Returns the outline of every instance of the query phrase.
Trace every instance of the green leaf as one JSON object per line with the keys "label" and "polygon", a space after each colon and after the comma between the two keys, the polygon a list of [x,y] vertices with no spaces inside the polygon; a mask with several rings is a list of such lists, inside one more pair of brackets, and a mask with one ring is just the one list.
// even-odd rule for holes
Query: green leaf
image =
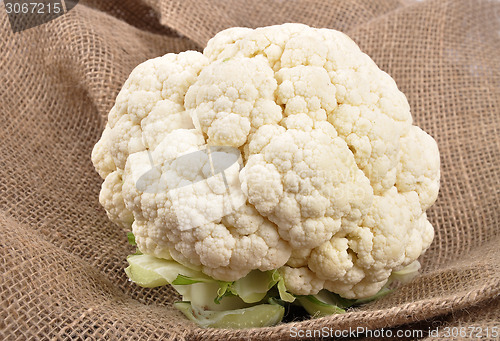
{"label": "green leaf", "polygon": [[239,297],[231,295],[224,295],[224,299],[219,300],[219,302],[215,302],[214,298],[217,297],[217,293],[220,288],[220,284],[216,281],[206,283],[195,283],[191,285],[174,285],[174,287],[183,297],[183,301],[189,301],[194,305],[192,306],[202,307],[207,310],[219,311],[239,309],[248,307],[249,305],[242,301]]}
{"label": "green leaf", "polygon": [[269,286],[272,282],[272,272],[268,271],[264,272],[257,270],[252,271],[244,277],[236,281],[232,284],[232,288],[235,294],[241,298],[244,302],[249,303],[255,303],[261,301],[268,293],[269,289],[273,287],[275,283],[273,285]]}
{"label": "green leaf", "polygon": [[[151,255],[131,255],[126,258],[130,265],[125,270],[130,280],[143,287],[155,287],[168,284],[172,284],[175,290],[186,300],[193,302],[193,304],[199,307],[205,307],[212,310],[229,310],[249,307],[249,306],[238,297],[229,297],[220,302],[223,297],[230,296],[234,293],[230,282],[223,282],[215,280],[199,271],[187,267],[173,260],[160,259],[152,256]],[[218,297],[217,304],[213,300]]]}
{"label": "green leaf", "polygon": [[278,305],[285,306],[289,303],[284,301],[279,298],[273,297],[269,297],[268,299],[268,303]]}
{"label": "green leaf", "polygon": [[322,302],[342,308],[347,308],[355,304],[356,300],[354,299],[346,299],[335,293],[333,293],[327,290],[321,290],[318,294],[314,295],[316,298]]}
{"label": "green leaf", "polygon": [[179,274],[177,277],[171,284],[176,285],[188,285],[196,283],[206,283],[215,281],[213,279],[205,278],[195,278]]}
{"label": "green leaf", "polygon": [[272,274],[271,283],[270,281],[269,285],[268,289],[272,288],[275,285],[282,279],[282,277],[278,270],[274,270],[273,269]]}
{"label": "green leaf", "polygon": [[359,305],[368,303],[379,299],[387,295],[393,291],[394,290],[387,288],[385,285],[381,290],[374,295],[366,298],[360,299],[358,299],[354,301],[354,305]]}
{"label": "green leaf", "polygon": [[125,270],[127,275],[130,280],[140,286],[149,288],[161,286],[168,284],[168,282],[165,278],[154,271],[147,269],[131,264]]}
{"label": "green leaf", "polygon": [[332,293],[326,290],[321,290],[317,295],[299,296],[296,298],[308,313],[315,317],[321,317],[333,314],[344,313],[346,308],[363,304],[379,299],[393,291],[384,286],[378,293],[370,297],[361,299],[347,299],[340,296],[338,294]]}
{"label": "green leaf", "polygon": [[280,280],[277,285],[280,297],[283,301],[288,302],[292,302],[295,300],[295,296],[287,291],[285,285],[284,280]]}
{"label": "green leaf", "polygon": [[205,310],[192,306],[190,302],[177,302],[173,305],[179,310],[190,320],[205,328],[226,328],[237,329],[272,326],[282,321],[285,309],[281,306],[276,304],[262,304],[246,308],[222,311],[215,311]]}
{"label": "green leaf", "polygon": [[127,232],[127,236],[128,242],[130,245],[135,246],[137,245],[135,240],[135,236],[134,236],[133,232]]}
{"label": "green leaf", "polygon": [[219,288],[217,291],[217,295],[214,300],[215,304],[220,304],[221,299],[227,296],[238,296],[232,287],[233,282],[231,282],[219,281]]}
{"label": "green leaf", "polygon": [[330,315],[334,314],[338,314],[345,313],[345,310],[337,306],[332,304],[328,304],[319,300],[318,298],[313,295],[308,295],[306,296],[297,296],[297,299],[307,312],[314,317],[321,317]]}
{"label": "green leaf", "polygon": [[180,274],[189,278],[206,279],[211,279],[199,271],[188,268],[174,261],[157,258],[149,255],[140,254],[142,255],[131,255],[127,257],[129,265],[125,270],[130,280],[139,285],[145,287],[154,287],[168,284],[173,282]]}
{"label": "green leaf", "polygon": [[397,281],[403,283],[408,283],[414,279],[419,273],[419,271],[421,267],[420,263],[417,260],[402,269],[398,271],[394,271],[392,272],[390,277],[389,278],[389,282],[393,281]]}
{"label": "green leaf", "polygon": [[281,275],[278,270],[274,270],[272,274],[272,280],[270,283],[271,287],[275,285],[277,282],[277,288],[281,299],[286,302],[292,302],[295,300],[295,296],[287,291],[285,284],[284,279]]}

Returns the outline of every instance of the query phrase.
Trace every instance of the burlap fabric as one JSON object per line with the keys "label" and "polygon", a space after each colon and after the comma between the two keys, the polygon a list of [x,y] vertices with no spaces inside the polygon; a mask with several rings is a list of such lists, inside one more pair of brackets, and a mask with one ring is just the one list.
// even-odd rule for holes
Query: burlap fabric
{"label": "burlap fabric", "polygon": [[[436,1],[356,0],[352,1],[272,0],[263,1],[189,0],[99,1],[82,1],[66,15],[39,27],[13,34],[2,4],[0,8],[0,194],[0,269],[0,339],[172,339],[288,339],[292,327],[303,330],[326,327],[340,329],[359,326],[373,328],[433,328],[440,326],[499,327],[500,255],[500,36],[500,1]],[[423,275],[378,302],[345,314],[251,330],[210,330],[197,328],[171,306],[178,297],[169,288],[141,289],[128,281],[124,271],[126,255],[133,251],[127,244],[124,232],[109,222],[98,202],[101,181],[90,162],[90,152],[104,127],[107,115],[122,84],[135,66],[144,60],[170,52],[203,48],[209,38],[222,29],[233,26],[255,27],[286,22],[300,22],[315,26],[339,29],[351,36],[383,69],[393,76],[411,104],[414,120],[437,140],[442,156],[442,185],[438,201],[428,213],[436,231],[435,241],[423,258]]]}

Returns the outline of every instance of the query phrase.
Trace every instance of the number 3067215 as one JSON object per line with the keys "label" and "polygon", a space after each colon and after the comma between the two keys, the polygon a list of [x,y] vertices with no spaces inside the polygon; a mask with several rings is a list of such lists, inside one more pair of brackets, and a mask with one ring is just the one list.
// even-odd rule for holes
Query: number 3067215
{"label": "number 3067215", "polygon": [[39,2],[30,2],[16,3],[4,2],[7,14],[16,14],[46,14],[51,13],[58,14],[62,12],[63,10],[62,6],[60,2],[52,2],[54,3],[46,2],[45,3]]}

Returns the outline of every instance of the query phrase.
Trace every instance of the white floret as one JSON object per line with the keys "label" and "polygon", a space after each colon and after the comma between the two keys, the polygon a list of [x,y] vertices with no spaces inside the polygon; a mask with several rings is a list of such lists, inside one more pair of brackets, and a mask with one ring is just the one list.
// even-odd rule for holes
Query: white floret
{"label": "white floret", "polygon": [[126,228],[130,228],[134,220],[132,212],[126,208],[122,194],[122,185],[123,183],[121,170],[117,170],[107,175],[103,183],[99,198],[99,201],[106,211],[109,219],[115,223]]}
{"label": "white floret", "polygon": [[401,157],[398,165],[397,182],[397,186],[400,191],[414,191],[418,194],[423,211],[427,210],[436,200],[439,189],[440,167],[439,151],[435,140],[429,135],[417,126],[412,126],[409,133],[401,139]]}
{"label": "white floret", "polygon": [[266,59],[260,56],[253,58],[242,58],[238,57],[215,61],[203,70],[195,83],[191,86],[186,95],[185,104],[187,109],[191,110],[191,115],[195,122],[208,137],[208,143],[227,146],[240,147],[246,142],[248,134],[264,124],[275,124],[282,118],[280,106],[275,103],[274,93],[277,87],[277,83],[274,77],[274,73]]}

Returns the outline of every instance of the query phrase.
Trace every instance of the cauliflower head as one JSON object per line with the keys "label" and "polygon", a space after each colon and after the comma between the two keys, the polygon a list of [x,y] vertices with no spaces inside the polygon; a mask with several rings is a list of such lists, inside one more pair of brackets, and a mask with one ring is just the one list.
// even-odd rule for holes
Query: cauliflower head
{"label": "cauliflower head", "polygon": [[[132,229],[141,252],[160,258],[171,259],[220,280],[234,281],[257,269],[263,271],[278,269],[291,293],[302,295],[316,294],[323,288],[347,298],[361,298],[373,295],[386,283],[392,271],[400,269],[415,261],[430,245],[435,231],[424,213],[437,199],[440,173],[439,153],[435,140],[412,122],[409,104],[391,77],[383,71],[345,34],[331,29],[316,29],[300,24],[286,24],[255,29],[233,28],[222,31],[209,41],[203,53],[192,51],[166,55],[146,61],[135,68],[119,93],[102,136],[93,149],[92,160],[103,181],[100,200],[110,219],[117,224]],[[216,157],[232,162],[217,170]]]}

